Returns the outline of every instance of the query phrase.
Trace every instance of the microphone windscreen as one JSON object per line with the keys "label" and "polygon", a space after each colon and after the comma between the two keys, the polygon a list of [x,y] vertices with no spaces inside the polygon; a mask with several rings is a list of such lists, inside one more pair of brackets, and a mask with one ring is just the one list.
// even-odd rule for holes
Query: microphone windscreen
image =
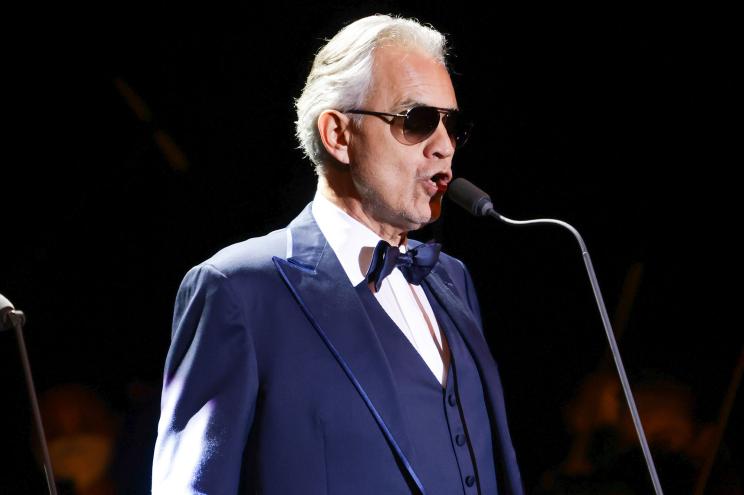
{"label": "microphone windscreen", "polygon": [[467,180],[463,178],[456,178],[449,186],[447,192],[447,196],[454,202],[471,213],[476,216],[485,216],[493,207],[489,195]]}

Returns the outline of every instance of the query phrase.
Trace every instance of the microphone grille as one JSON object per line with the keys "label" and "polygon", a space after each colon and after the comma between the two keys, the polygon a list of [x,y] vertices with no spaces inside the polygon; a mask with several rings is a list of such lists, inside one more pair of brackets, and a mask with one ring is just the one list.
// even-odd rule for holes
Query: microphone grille
{"label": "microphone grille", "polygon": [[463,178],[457,178],[449,185],[447,196],[455,203],[468,211],[475,216],[485,216],[493,207],[489,195],[467,180]]}

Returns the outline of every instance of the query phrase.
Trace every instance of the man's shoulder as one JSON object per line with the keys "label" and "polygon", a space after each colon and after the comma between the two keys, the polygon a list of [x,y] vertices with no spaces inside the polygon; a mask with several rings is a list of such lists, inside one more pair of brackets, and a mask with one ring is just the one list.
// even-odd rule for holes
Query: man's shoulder
{"label": "man's shoulder", "polygon": [[244,272],[258,272],[273,268],[272,257],[285,257],[287,248],[287,238],[286,229],[279,229],[263,236],[252,238],[224,247],[212,256],[195,267],[196,268],[207,266],[229,277]]}

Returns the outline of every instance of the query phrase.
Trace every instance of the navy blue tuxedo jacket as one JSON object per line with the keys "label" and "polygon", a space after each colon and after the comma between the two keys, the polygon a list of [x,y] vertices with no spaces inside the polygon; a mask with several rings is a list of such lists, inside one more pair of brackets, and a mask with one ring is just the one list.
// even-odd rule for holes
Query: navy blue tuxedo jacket
{"label": "navy blue tuxedo jacket", "polygon": [[[410,473],[437,453],[417,451],[407,437],[395,379],[376,334],[352,285],[314,220],[309,205],[287,228],[228,247],[188,272],[177,294],[171,347],[166,360],[161,414],[153,470],[153,493],[254,494],[409,494],[418,491]],[[424,282],[457,326],[479,370],[490,419],[500,494],[521,494],[523,489],[508,429],[498,369],[483,337],[478,305],[470,276],[461,262],[444,254]]]}

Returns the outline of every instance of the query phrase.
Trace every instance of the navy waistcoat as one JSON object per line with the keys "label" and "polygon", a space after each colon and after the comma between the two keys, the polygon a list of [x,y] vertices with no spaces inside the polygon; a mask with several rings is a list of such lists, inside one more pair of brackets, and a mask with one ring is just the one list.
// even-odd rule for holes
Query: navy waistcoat
{"label": "navy waistcoat", "polygon": [[475,364],[454,323],[425,287],[427,298],[450,348],[451,360],[444,388],[440,383],[407,338],[387,314],[367,287],[366,282],[362,282],[355,288],[373,325],[389,361],[398,390],[407,430],[412,446],[412,465],[428,495],[451,495],[460,493],[470,495],[496,495],[497,488],[491,431],[480,378]]}

